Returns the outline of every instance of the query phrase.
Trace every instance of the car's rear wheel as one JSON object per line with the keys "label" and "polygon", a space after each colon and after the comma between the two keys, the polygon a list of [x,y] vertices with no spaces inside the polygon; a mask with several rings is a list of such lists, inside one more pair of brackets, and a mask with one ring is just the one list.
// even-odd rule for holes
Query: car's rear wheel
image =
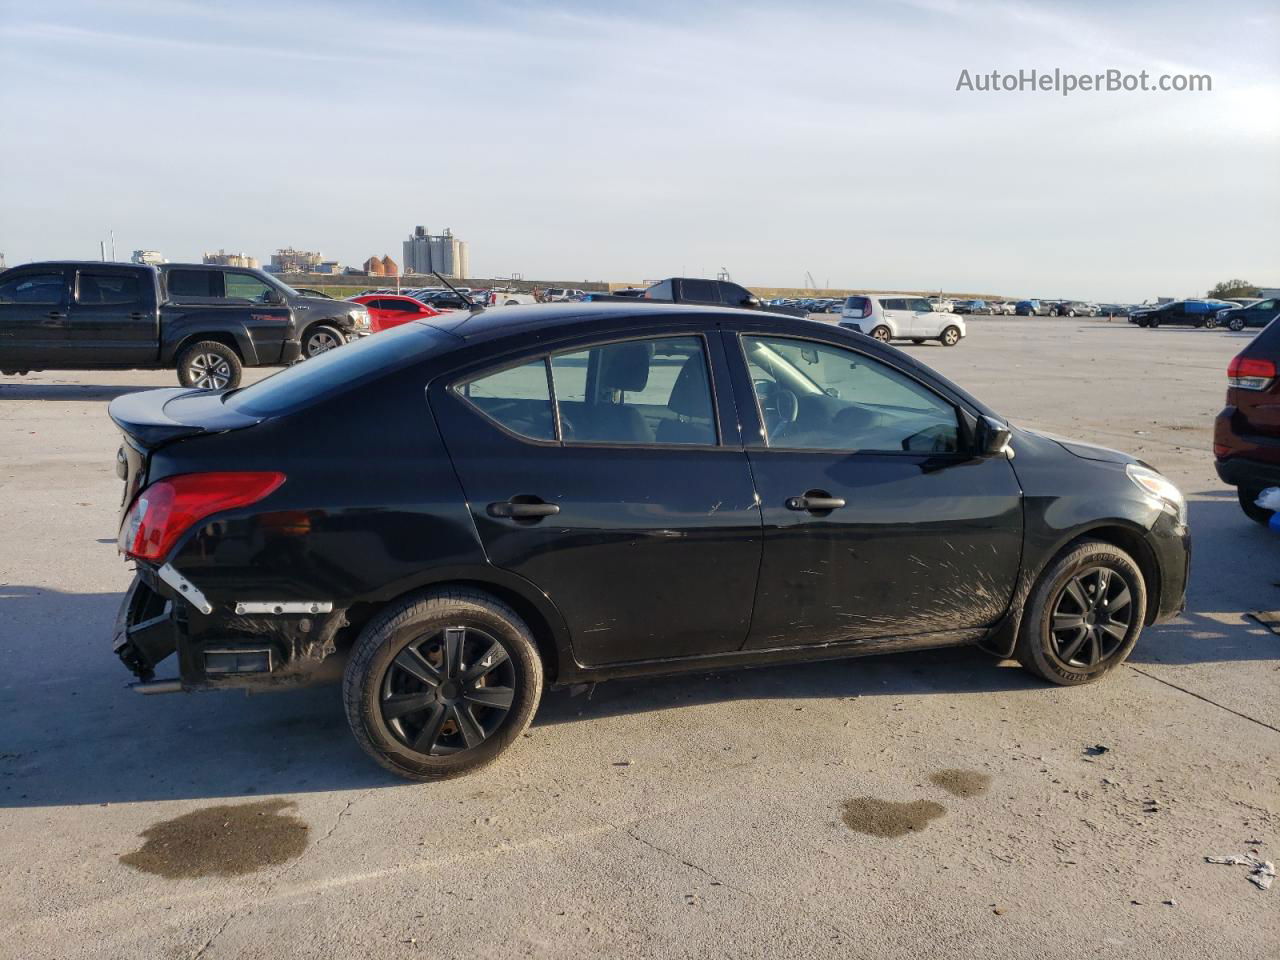
{"label": "car's rear wheel", "polygon": [[1205,328],[1210,329],[1216,329],[1219,324],[1217,318],[1210,317],[1206,320],[1204,324]]}
{"label": "car's rear wheel", "polygon": [[302,342],[302,355],[308,358],[313,357],[343,345],[346,341],[344,336],[337,328],[323,324],[319,324],[308,329],[304,335]]}
{"label": "car's rear wheel", "polygon": [[544,682],[542,665],[530,630],[511,608],[479,590],[432,590],[392,605],[367,625],[354,644],[344,675],[344,701],[349,724],[360,746],[381,765],[407,779],[425,781],[457,776],[491,763],[527,728],[537,707]]}
{"label": "car's rear wheel", "polygon": [[1261,492],[1261,488],[1255,488],[1237,487],[1238,500],[1242,510],[1248,518],[1262,524],[1268,524],[1275,512],[1258,506],[1255,501]]}
{"label": "car's rear wheel", "polygon": [[1125,661],[1137,641],[1145,621],[1147,594],[1142,572],[1128,554],[1114,545],[1099,541],[1084,541],[1064,551],[1048,565],[1028,597],[1014,655],[1027,670],[1055,684],[1076,685],[1095,681]]}
{"label": "car's rear wheel", "polygon": [[939,339],[942,344],[949,347],[955,346],[961,338],[960,329],[953,325],[947,327],[942,333]]}
{"label": "car's rear wheel", "polygon": [[239,357],[233,349],[222,343],[214,341],[201,341],[183,349],[176,361],[178,379],[182,386],[213,390],[232,389],[240,384],[242,373],[242,365]]}
{"label": "car's rear wheel", "polygon": [[891,333],[888,327],[884,325],[878,325],[871,331],[870,336],[879,341],[885,343],[889,342],[891,338]]}
{"label": "car's rear wheel", "polygon": [[1073,309],[1069,309],[1066,315],[1070,318],[1076,317],[1076,313]]}

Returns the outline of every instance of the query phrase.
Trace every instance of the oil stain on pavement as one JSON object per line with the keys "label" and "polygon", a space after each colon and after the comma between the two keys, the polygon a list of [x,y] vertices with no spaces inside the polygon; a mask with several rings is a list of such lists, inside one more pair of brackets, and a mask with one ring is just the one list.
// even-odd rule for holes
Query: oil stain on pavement
{"label": "oil stain on pavement", "polygon": [[120,862],[142,871],[168,878],[182,878],[243,875],[265,867],[284,863],[300,855],[306,847],[308,825],[292,814],[283,812],[296,806],[293,802],[279,799],[239,805],[219,805],[195,811],[151,826],[142,833],[145,843],[137,851],[120,857]]}
{"label": "oil stain on pavement", "polygon": [[895,838],[921,830],[931,821],[943,815],[947,810],[936,802],[920,800],[908,803],[898,803],[867,797],[861,797],[846,801],[843,807],[843,821],[851,830],[883,838]]}
{"label": "oil stain on pavement", "polygon": [[929,777],[930,782],[958,797],[967,798],[977,797],[985,793],[990,788],[991,776],[977,771],[957,769],[947,769],[936,772]]}

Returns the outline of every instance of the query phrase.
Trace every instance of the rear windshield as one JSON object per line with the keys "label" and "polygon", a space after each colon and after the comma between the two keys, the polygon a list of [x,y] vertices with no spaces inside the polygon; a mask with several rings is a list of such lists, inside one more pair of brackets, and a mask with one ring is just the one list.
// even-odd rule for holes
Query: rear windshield
{"label": "rear windshield", "polygon": [[224,398],[226,407],[250,416],[261,417],[277,416],[304,406],[311,402],[348,389],[440,352],[458,339],[445,332],[424,324],[412,323],[370,336],[295,364],[254,384],[227,394]]}

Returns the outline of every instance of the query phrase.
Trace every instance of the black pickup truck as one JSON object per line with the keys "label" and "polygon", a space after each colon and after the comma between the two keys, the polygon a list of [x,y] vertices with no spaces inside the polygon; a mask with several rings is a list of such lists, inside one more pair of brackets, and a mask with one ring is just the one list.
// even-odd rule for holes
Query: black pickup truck
{"label": "black pickup truck", "polygon": [[198,264],[145,265],[92,262],[46,262],[21,265],[0,273],[0,372],[12,375],[47,369],[176,369],[181,385],[219,389],[238,386],[243,367],[287,364],[324,351],[370,331],[368,312],[362,305],[325,298],[305,297],[269,275],[250,269]]}
{"label": "black pickup truck", "polygon": [[[641,295],[642,299],[663,302],[686,303],[692,305],[725,306],[750,309],[761,309],[801,317],[808,316],[806,311],[796,308],[765,306],[755,294],[733,281],[673,277],[661,281],[645,289]],[[583,298],[587,302],[620,300],[635,303],[634,293],[623,294],[587,293]]]}

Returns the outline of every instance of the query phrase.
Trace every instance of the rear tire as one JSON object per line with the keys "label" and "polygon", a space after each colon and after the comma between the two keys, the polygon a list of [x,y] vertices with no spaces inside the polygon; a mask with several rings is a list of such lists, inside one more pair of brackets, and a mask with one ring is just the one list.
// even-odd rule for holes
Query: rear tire
{"label": "rear tire", "polygon": [[1024,668],[1044,679],[1059,685],[1079,685],[1096,681],[1124,662],[1136,643],[1145,622],[1147,595],[1142,573],[1128,553],[1103,541],[1083,541],[1065,550],[1046,566],[1027,600],[1014,654]]}
{"label": "rear tire", "polygon": [[1261,492],[1261,488],[1253,488],[1237,487],[1238,501],[1243,512],[1248,518],[1258,523],[1265,525],[1269,523],[1273,515],[1274,511],[1264,509],[1256,505],[1256,498]]}
{"label": "rear tire", "polygon": [[953,325],[944,329],[939,339],[944,346],[953,347],[961,340],[960,329]]}
{"label": "rear tire", "polygon": [[887,343],[891,340],[891,333],[888,327],[883,325],[878,325],[871,331],[870,336],[880,342]]}
{"label": "rear tire", "polygon": [[407,780],[432,781],[466,774],[494,761],[526,730],[537,708],[543,687],[543,666],[530,630],[511,608],[481,591],[437,588],[394,603],[365,626],[354,645],[344,673],[343,696],[348,722],[358,743],[377,763]]}
{"label": "rear tire", "polygon": [[242,363],[237,353],[225,344],[215,341],[201,341],[184,348],[176,359],[176,368],[179,382],[182,386],[213,390],[234,389],[240,385],[242,374]]}

